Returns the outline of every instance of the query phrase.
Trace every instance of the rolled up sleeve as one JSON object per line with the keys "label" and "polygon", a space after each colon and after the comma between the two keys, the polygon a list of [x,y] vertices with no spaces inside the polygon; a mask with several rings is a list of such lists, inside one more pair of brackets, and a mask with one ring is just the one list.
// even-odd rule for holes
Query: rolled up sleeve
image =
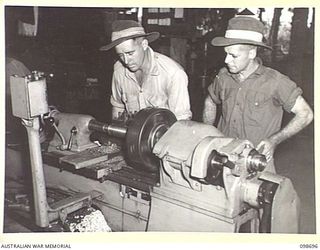
{"label": "rolled up sleeve", "polygon": [[208,89],[208,94],[216,104],[221,104],[221,101],[219,97],[220,87],[220,81],[219,81],[220,79],[218,75],[217,75],[212,83],[209,85],[207,91]]}
{"label": "rolled up sleeve", "polygon": [[303,91],[300,87],[297,87],[296,83],[291,80],[286,76],[283,75],[279,77],[278,83],[275,96],[280,105],[282,105],[284,110],[288,112],[290,112],[294,105],[298,96],[302,95]]}
{"label": "rolled up sleeve", "polygon": [[190,109],[190,102],[188,90],[188,77],[186,73],[182,70],[177,70],[173,76],[170,84],[168,90],[168,99],[169,109],[175,114],[177,119],[180,120],[187,119],[191,119],[192,117],[192,113]]}
{"label": "rolled up sleeve", "polygon": [[112,93],[110,98],[110,102],[112,106],[118,109],[123,110],[125,109],[125,106],[122,101],[121,96],[121,89],[119,85],[119,80],[118,82],[114,73],[112,80]]}

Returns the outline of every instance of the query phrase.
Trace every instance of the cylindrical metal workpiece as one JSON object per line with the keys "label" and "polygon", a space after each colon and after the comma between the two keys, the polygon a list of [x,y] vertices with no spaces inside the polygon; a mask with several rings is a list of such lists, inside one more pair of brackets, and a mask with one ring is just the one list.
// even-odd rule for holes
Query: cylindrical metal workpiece
{"label": "cylindrical metal workpiece", "polygon": [[261,172],[266,168],[267,163],[265,155],[259,153],[256,149],[252,149],[249,154],[247,158],[247,169],[249,173],[256,172],[258,171]]}
{"label": "cylindrical metal workpiece", "polygon": [[101,132],[106,133],[111,136],[117,137],[120,138],[125,138],[127,132],[127,128],[125,127],[118,126],[114,125],[110,125],[106,123],[103,123],[93,119],[93,120],[90,121],[88,126],[89,130]]}
{"label": "cylindrical metal workpiece", "polygon": [[125,138],[127,133],[127,129],[128,128],[114,125],[108,125],[107,129],[107,133],[111,136],[114,136],[120,138]]}

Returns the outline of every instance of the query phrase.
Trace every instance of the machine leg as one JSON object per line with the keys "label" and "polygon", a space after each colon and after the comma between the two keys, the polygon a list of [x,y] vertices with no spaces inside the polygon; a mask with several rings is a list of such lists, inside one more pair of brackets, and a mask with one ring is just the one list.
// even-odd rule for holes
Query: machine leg
{"label": "machine leg", "polygon": [[23,123],[26,128],[28,136],[30,156],[32,172],[33,191],[35,212],[35,216],[36,224],[41,227],[49,227],[48,211],[46,189],[43,169],[42,164],[42,159],[39,132],[40,125],[39,118],[36,118],[31,120],[27,120],[23,119]]}
{"label": "machine leg", "polygon": [[253,209],[249,209],[245,214],[239,216],[237,220],[236,225],[235,232],[257,233],[259,232],[259,219],[257,210]]}
{"label": "machine leg", "polygon": [[253,219],[250,221],[250,232],[253,233],[258,233],[259,231],[259,219],[257,218]]}

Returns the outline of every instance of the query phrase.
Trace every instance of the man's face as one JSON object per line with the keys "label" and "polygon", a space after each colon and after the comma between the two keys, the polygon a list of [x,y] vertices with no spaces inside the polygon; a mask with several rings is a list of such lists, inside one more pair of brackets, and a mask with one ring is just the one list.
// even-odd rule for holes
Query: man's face
{"label": "man's face", "polygon": [[246,70],[252,58],[253,59],[254,58],[252,52],[251,53],[252,47],[245,45],[237,44],[235,45],[231,45],[224,48],[224,49],[226,53],[225,62],[227,66],[230,73],[237,74],[241,72]]}
{"label": "man's face", "polygon": [[145,49],[143,43],[143,39],[142,38],[134,39],[127,40],[116,46],[115,49],[121,61],[131,72],[135,72],[140,69],[143,63],[145,54]]}

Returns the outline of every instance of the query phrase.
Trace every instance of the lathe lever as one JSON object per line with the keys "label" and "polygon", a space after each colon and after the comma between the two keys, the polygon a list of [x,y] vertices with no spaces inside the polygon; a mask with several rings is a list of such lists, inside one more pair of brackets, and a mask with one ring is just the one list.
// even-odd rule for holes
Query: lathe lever
{"label": "lathe lever", "polygon": [[[56,124],[55,123],[55,119],[53,117],[49,116],[45,118],[44,117],[44,122],[49,125],[53,127],[61,140],[61,145],[59,147],[60,150],[66,150],[66,149],[70,150],[69,147],[70,139],[68,145],[67,146],[66,141],[63,135],[59,130]],[[71,137],[70,138],[71,140]]]}
{"label": "lathe lever", "polygon": [[73,126],[70,132],[71,133],[68,143],[67,150],[71,150],[72,146],[72,143],[74,135],[78,134],[77,133],[77,128],[74,126]]}

